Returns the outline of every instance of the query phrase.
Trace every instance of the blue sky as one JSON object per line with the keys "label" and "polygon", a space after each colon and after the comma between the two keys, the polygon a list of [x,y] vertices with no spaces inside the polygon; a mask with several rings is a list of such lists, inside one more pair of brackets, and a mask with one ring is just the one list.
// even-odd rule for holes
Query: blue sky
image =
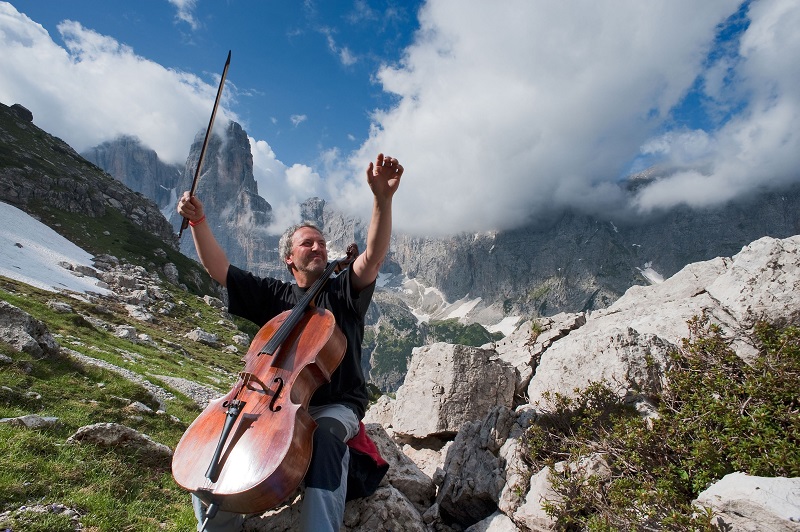
{"label": "blue sky", "polygon": [[63,21],[72,20],[93,31],[131,47],[135,54],[168,68],[193,73],[213,85],[220,74],[228,51],[233,51],[226,102],[252,137],[266,139],[287,164],[314,162],[324,150],[336,147],[346,150],[354,149],[368,137],[370,110],[388,105],[391,99],[370,79],[382,63],[397,62],[403,49],[410,41],[417,26],[416,12],[419,2],[385,0],[368,3],[232,0],[224,2],[148,0],[139,2],[111,2],[104,0],[36,1],[12,1],[16,8],[44,27],[58,45],[65,46],[57,26]]}
{"label": "blue sky", "polygon": [[[166,160],[183,163],[195,133],[206,126],[227,51],[233,52],[219,121],[234,119],[248,131],[260,193],[274,206],[279,228],[298,217],[297,202],[318,195],[343,210],[364,216],[372,204],[362,171],[379,150],[399,158],[406,169],[394,206],[397,229],[427,235],[512,228],[565,206],[593,213],[639,216],[681,205],[699,208],[800,181],[800,4],[794,0],[697,2],[693,0],[610,0],[467,2],[460,0],[259,1],[153,0],[135,2],[74,0],[68,1],[0,1],[0,102],[21,103],[33,111],[36,124],[82,150],[121,134],[134,134]],[[620,189],[619,178],[644,169],[659,179],[628,196]]]}

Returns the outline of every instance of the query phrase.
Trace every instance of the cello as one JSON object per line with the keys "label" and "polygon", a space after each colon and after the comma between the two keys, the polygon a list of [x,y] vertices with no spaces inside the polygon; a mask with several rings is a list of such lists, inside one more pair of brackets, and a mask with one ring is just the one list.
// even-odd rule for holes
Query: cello
{"label": "cello", "polygon": [[224,396],[212,401],[187,429],[175,449],[172,462],[172,474],[177,484],[195,495],[207,505],[207,521],[219,510],[243,514],[262,512],[279,505],[291,496],[303,480],[311,460],[313,433],[317,425],[306,409],[316,388],[327,382],[344,357],[347,341],[330,311],[316,307],[314,301],[331,275],[341,271],[354,261],[359,252],[356,245],[350,244],[345,258],[332,262],[293,308],[274,317],[258,331],[244,358],[245,366],[233,388]]}

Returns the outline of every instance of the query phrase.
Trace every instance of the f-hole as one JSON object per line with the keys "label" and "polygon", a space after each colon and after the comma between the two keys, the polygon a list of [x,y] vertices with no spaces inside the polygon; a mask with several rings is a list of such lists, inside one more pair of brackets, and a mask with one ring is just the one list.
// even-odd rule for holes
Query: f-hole
{"label": "f-hole", "polygon": [[278,387],[275,391],[269,406],[269,410],[273,412],[277,412],[283,407],[275,404],[281,392],[284,385],[284,380],[280,377],[276,377],[273,382],[278,383]]}

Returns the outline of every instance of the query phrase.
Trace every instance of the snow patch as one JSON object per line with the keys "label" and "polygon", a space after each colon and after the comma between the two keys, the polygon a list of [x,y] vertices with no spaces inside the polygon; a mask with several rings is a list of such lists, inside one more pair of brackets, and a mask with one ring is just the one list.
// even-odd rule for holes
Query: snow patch
{"label": "snow patch", "polygon": [[652,262],[648,262],[644,264],[644,268],[636,268],[645,278],[651,285],[659,284],[664,281],[664,277],[656,271],[652,269]]}
{"label": "snow patch", "polygon": [[457,318],[460,320],[464,319],[475,307],[482,299],[479,297],[471,300],[467,300],[463,299],[455,302],[450,308],[448,313],[445,319],[450,319]]}
{"label": "snow patch", "polygon": [[169,221],[173,213],[176,212],[178,201],[177,190],[173,187],[170,191],[170,198],[168,204],[160,210],[163,216]]}
{"label": "snow patch", "polygon": [[379,272],[378,276],[376,280],[376,287],[380,287],[382,288],[386,286],[391,280],[394,276],[391,274],[383,274]]}
{"label": "snow patch", "polygon": [[52,292],[67,290],[83,293],[90,292],[108,294],[109,290],[97,286],[98,279],[86,276],[80,278],[58,264],[61,262],[92,267],[92,255],[60,235],[49,227],[31,217],[21,210],[0,201],[0,227],[4,228],[0,236],[0,275]]}
{"label": "snow patch", "polygon": [[503,318],[499,323],[493,325],[486,328],[490,333],[501,332],[504,336],[508,336],[513,333],[516,329],[521,317],[517,316],[511,316]]}

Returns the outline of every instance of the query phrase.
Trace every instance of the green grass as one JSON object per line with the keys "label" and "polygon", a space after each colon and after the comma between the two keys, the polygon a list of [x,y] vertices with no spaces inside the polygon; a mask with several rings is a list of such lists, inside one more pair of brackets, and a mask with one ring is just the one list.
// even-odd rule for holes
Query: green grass
{"label": "green grass", "polygon": [[[151,413],[128,415],[122,409],[128,401],[138,400],[155,409],[156,405],[144,389],[111,372],[91,367],[84,367],[65,357],[36,360],[2,345],[0,350],[14,361],[10,366],[4,366],[0,375],[0,417],[15,417],[27,414],[58,418],[59,424],[53,428],[32,430],[0,423],[0,491],[3,495],[1,510],[11,510],[24,505],[45,504],[62,504],[82,515],[81,521],[87,530],[189,530],[192,514],[187,495],[172,481],[169,461],[143,462],[141,457],[120,449],[106,449],[90,444],[67,445],[66,440],[82,426],[100,422],[117,422],[133,428],[173,448],[187,426],[184,422],[174,422],[170,416]],[[27,513],[0,521],[0,526],[14,530],[72,530],[69,519],[63,515],[40,513]],[[194,406],[184,404],[174,412],[189,417],[200,411]]]}
{"label": "green grass", "polygon": [[[144,387],[105,369],[79,363],[65,355],[37,360],[0,342],[0,352],[12,360],[10,364],[0,364],[0,419],[32,414],[60,419],[55,428],[31,430],[0,423],[0,513],[24,506],[61,504],[78,512],[86,531],[179,531],[192,530],[194,521],[188,494],[172,481],[169,461],[142,464],[142,458],[120,449],[104,449],[91,444],[67,445],[65,441],[81,427],[100,422],[122,423],[173,449],[188,425],[201,411],[193,401],[172,389],[175,398],[166,403],[166,414],[157,414],[158,403]],[[161,288],[177,306],[170,316],[157,315],[155,323],[142,323],[128,317],[123,307],[106,300],[99,302],[113,313],[100,312],[97,304],[46,291],[0,277],[0,298],[18,307],[46,324],[61,346],[139,373],[150,382],[170,390],[153,375],[179,376],[215,388],[222,393],[230,389],[241,366],[244,353],[232,354],[182,338],[185,333],[197,327],[219,335],[224,346],[231,343],[232,335],[239,333],[234,324],[198,297],[165,284]],[[0,529],[47,531],[74,530],[68,515],[29,512],[0,519]],[[96,317],[114,325],[127,324],[152,337],[158,346],[141,345],[116,337],[112,332],[92,326],[81,314]],[[134,400],[153,408],[153,413],[131,415],[122,409]],[[57,313],[46,304],[53,299],[73,306],[74,313]],[[186,352],[166,346],[165,341],[181,345]]]}
{"label": "green grass", "polygon": [[412,329],[408,332],[384,325],[380,325],[374,339],[375,345],[375,352],[372,358],[373,366],[370,373],[381,375],[394,374],[403,375],[407,370],[407,365],[412,355],[413,348],[422,345],[422,339],[417,329]]}

